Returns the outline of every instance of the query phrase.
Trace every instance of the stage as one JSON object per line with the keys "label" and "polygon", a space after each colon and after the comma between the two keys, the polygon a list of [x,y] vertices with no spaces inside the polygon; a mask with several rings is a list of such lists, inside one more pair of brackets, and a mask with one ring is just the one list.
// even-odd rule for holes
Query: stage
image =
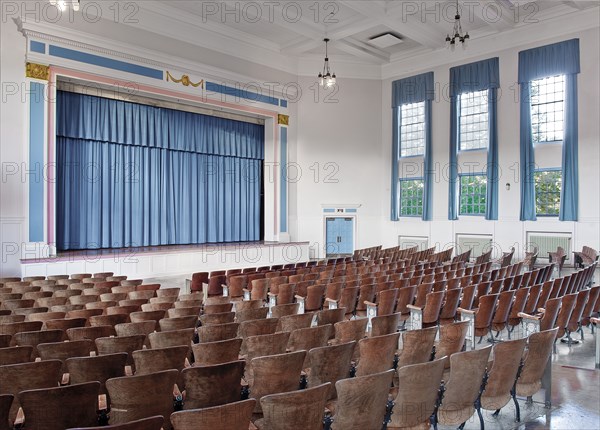
{"label": "stage", "polygon": [[190,275],[194,272],[295,263],[309,260],[309,242],[272,242],[258,241],[221,244],[212,244],[146,247],[94,250],[60,252],[55,256],[47,258],[37,258],[21,259],[21,276],[45,276],[61,274],[111,272],[120,275],[125,275],[132,279],[149,278],[183,275]]}

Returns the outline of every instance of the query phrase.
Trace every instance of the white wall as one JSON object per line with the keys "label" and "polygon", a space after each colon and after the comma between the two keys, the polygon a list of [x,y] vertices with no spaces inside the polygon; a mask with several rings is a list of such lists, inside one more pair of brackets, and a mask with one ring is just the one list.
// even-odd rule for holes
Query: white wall
{"label": "white wall", "polygon": [[27,243],[26,209],[25,204],[27,197],[27,182],[22,178],[23,168],[27,159],[27,147],[25,143],[28,137],[27,124],[27,95],[25,89],[25,38],[16,30],[16,26],[10,21],[0,24],[0,49],[1,53],[0,72],[2,91],[2,98],[0,106],[0,227],[0,274],[20,273],[19,260],[22,244]]}
{"label": "white wall", "polygon": [[[590,245],[597,249],[600,245],[599,196],[600,172],[600,155],[598,111],[599,85],[599,53],[598,48],[599,28],[585,31],[533,44],[512,47],[475,58],[461,59],[463,53],[456,51],[457,62],[413,72],[409,75],[432,71],[438,91],[436,100],[433,104],[433,159],[436,166],[436,179],[433,190],[433,221],[425,222],[411,218],[401,218],[399,222],[389,221],[390,159],[385,159],[381,166],[384,178],[386,198],[382,200],[382,241],[385,246],[396,246],[399,235],[429,236],[431,244],[437,243],[439,247],[455,242],[456,233],[492,234],[499,250],[515,246],[518,252],[524,250],[527,231],[570,232],[573,236],[572,248],[579,249],[584,245]],[[561,222],[556,218],[541,218],[534,222],[519,222],[520,192],[518,175],[519,169],[519,105],[516,97],[518,61],[518,52],[524,49],[570,39],[580,37],[581,72],[578,78],[580,199],[579,222]],[[448,185],[445,169],[449,159],[449,127],[450,107],[448,98],[449,68],[457,65],[497,56],[500,61],[501,95],[498,102],[499,150],[499,161],[501,176],[499,182],[499,221],[487,221],[480,217],[463,217],[456,221],[447,221]],[[407,76],[403,75],[382,81],[382,151],[391,146],[391,81]],[[537,162],[544,166],[560,166],[560,152],[553,149],[550,154],[538,154]],[[505,189],[507,181],[511,185],[510,190]],[[470,155],[471,160],[478,156]]]}
{"label": "white wall", "polygon": [[356,247],[361,248],[381,243],[379,222],[381,218],[381,200],[388,197],[384,191],[381,166],[385,159],[381,149],[381,83],[375,80],[339,79],[339,93],[332,95],[321,89],[316,100],[314,89],[315,79],[301,77],[299,81],[303,90],[303,96],[298,105],[298,124],[295,160],[302,169],[302,177],[295,186],[297,206],[291,223],[293,240],[309,241],[315,250],[318,257],[324,257],[324,221],[322,205],[361,205],[357,210]]}

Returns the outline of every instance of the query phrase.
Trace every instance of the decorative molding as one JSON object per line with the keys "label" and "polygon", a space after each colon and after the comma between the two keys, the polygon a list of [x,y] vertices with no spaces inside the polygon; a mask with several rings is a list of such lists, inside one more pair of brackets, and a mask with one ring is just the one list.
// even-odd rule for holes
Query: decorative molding
{"label": "decorative molding", "polygon": [[38,79],[48,81],[49,79],[50,71],[49,66],[34,63],[26,62],[26,77],[29,78]]}
{"label": "decorative molding", "polygon": [[174,78],[170,73],[169,71],[166,71],[166,81],[168,82],[181,83],[182,85],[187,87],[191,85],[191,86],[195,88],[199,87],[204,88],[204,81],[203,79],[196,83],[194,83],[190,80],[189,76],[185,74],[179,79]]}
{"label": "decorative molding", "polygon": [[289,124],[289,115],[282,114],[278,114],[278,124],[288,126]]}

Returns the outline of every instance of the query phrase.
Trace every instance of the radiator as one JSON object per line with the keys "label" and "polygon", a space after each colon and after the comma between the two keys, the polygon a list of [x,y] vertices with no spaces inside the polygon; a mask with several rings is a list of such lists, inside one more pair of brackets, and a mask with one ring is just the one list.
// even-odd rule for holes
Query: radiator
{"label": "radiator", "polygon": [[399,236],[399,243],[400,249],[404,249],[413,247],[417,246],[419,251],[421,251],[428,248],[428,237],[422,236]]}
{"label": "radiator", "polygon": [[571,234],[569,233],[560,234],[547,232],[527,232],[526,236],[527,240],[528,250],[532,250],[534,246],[538,248],[538,258],[548,258],[548,252],[555,252],[560,245],[565,251],[567,256],[565,260],[569,261],[571,254]]}
{"label": "radiator", "polygon": [[457,248],[454,254],[458,255],[467,251],[471,248],[471,253],[470,257],[475,258],[488,251],[489,251],[492,245],[492,236],[486,235],[472,235],[456,234],[456,244]]}

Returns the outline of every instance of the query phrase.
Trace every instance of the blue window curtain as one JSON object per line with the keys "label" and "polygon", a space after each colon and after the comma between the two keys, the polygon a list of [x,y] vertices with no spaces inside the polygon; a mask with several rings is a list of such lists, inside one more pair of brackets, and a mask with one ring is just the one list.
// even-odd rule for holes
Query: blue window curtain
{"label": "blue window curtain", "polygon": [[498,220],[498,144],[497,121],[497,89],[500,85],[499,72],[499,57],[450,68],[450,100],[451,104],[450,115],[449,175],[448,210],[448,220],[458,220],[458,159],[459,137],[458,120],[459,122],[458,98],[461,93],[488,90],[489,140],[487,159],[487,204],[485,218],[489,220]]}
{"label": "blue window curtain", "polygon": [[260,197],[262,161],[264,157],[264,127],[259,125],[91,96],[57,91],[57,246],[59,250],[250,241],[260,239]]}
{"label": "blue window curtain", "polygon": [[521,197],[520,220],[536,220],[534,175],[535,165],[530,112],[530,82],[533,80],[562,74],[566,75],[565,84],[565,104],[564,135],[562,151],[562,183],[559,221],[576,221],[578,217],[578,120],[577,97],[577,75],[580,71],[579,38],[565,41],[519,52],[519,70],[518,78],[521,90],[520,105],[520,125]]}
{"label": "blue window curtain", "polygon": [[432,101],[435,97],[434,78],[433,71],[392,82],[392,102],[393,126],[391,196],[391,221],[399,221],[399,211],[398,192],[399,180],[398,165],[400,149],[399,127],[401,119],[400,106],[409,103],[425,102],[425,138],[424,173],[423,210],[422,219],[429,222],[432,218],[433,209],[432,209],[434,176],[432,154]]}

